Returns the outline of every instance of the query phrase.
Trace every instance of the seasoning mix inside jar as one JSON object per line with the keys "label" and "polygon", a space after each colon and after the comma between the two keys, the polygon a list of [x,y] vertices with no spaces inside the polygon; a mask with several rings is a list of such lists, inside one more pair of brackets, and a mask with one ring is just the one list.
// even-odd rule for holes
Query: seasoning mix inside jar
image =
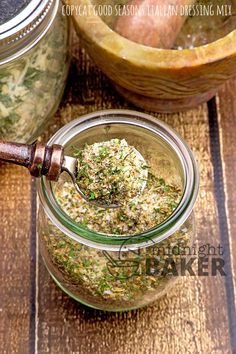
{"label": "seasoning mix inside jar", "polygon": [[13,140],[20,142],[33,142],[41,132],[44,125],[55,112],[60,102],[65,85],[69,66],[69,56],[68,52],[70,39],[68,18],[62,15],[60,0],[18,0],[6,6],[0,4],[1,13],[0,18],[0,139]]}
{"label": "seasoning mix inside jar", "polygon": [[[194,238],[194,219],[192,211],[198,193],[199,179],[197,166],[191,151],[184,141],[170,128],[153,117],[134,111],[113,110],[93,113],[80,118],[66,125],[51,138],[49,144],[59,144],[64,146],[66,155],[70,155],[78,158],[78,171],[77,182],[88,196],[85,200],[77,191],[67,174],[62,174],[58,182],[53,183],[42,177],[38,182],[37,187],[41,203],[38,218],[38,230],[40,250],[48,271],[59,286],[69,295],[83,304],[99,309],[111,311],[123,311],[147,305],[166,293],[180,274],[181,259],[186,258],[186,252]],[[101,198],[103,201],[116,202],[116,207],[104,208],[93,202]]]}

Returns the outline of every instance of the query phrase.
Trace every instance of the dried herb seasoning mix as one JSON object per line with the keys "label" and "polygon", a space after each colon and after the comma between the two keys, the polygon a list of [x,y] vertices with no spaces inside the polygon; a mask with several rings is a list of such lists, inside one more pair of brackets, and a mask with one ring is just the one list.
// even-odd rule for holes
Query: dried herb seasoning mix
{"label": "dried herb seasoning mix", "polygon": [[[18,3],[12,7],[13,14],[17,8],[17,4],[23,6],[20,19],[13,18],[14,26],[7,23],[0,26],[0,35],[4,38],[0,40],[0,139],[13,140],[20,142],[33,142],[38,136],[42,128],[56,110],[59,104],[65,86],[69,65],[69,22],[67,18],[62,15],[60,2],[57,0],[53,2],[46,1],[39,4],[35,1],[35,8],[31,5],[29,9],[27,6],[29,1]],[[25,23],[31,20],[31,30]],[[41,21],[37,21],[38,16],[42,16]],[[43,4],[47,7],[47,11],[44,9]],[[19,34],[19,26],[22,27]],[[17,31],[12,35],[13,30]],[[10,39],[7,36],[9,31]],[[11,48],[11,43],[15,44]]]}
{"label": "dried herb seasoning mix", "polygon": [[[191,244],[194,233],[194,221],[191,212],[197,192],[198,181],[196,165],[190,151],[174,133],[157,121],[157,123],[142,113],[125,111],[114,111],[108,130],[106,125],[99,127],[100,120],[109,113],[98,113],[97,121],[92,120],[96,113],[90,115],[80,123],[79,119],[62,128],[62,138],[52,139],[52,143],[63,143],[64,138],[69,152],[78,158],[78,173],[77,180],[87,197],[82,198],[67,175],[62,174],[58,182],[50,186],[44,185],[44,177],[38,187],[42,205],[39,211],[39,223],[38,223],[41,253],[50,273],[59,286],[71,296],[82,303],[102,310],[121,311],[140,307],[149,304],[165,293],[181,273],[181,262],[186,256],[185,251]],[[170,144],[158,136],[148,132],[148,124],[162,130],[173,139],[173,146],[178,149],[177,141],[181,148],[178,155]],[[75,132],[72,128],[80,130],[84,123],[88,131],[78,133],[78,146],[72,137],[73,143],[69,146],[70,131]],[[179,155],[182,155],[188,165],[188,173],[197,176],[185,179]],[[104,208],[95,203],[96,200],[102,200],[108,203],[120,203],[117,208]],[[136,115],[145,122],[145,129],[140,127],[142,123],[135,121]],[[189,193],[190,202],[185,204],[186,193]],[[187,205],[184,213],[180,213],[180,207]],[[119,122],[120,114],[127,125]],[[114,137],[118,130],[123,137]],[[137,129],[132,127],[137,123]],[[42,209],[47,208],[47,213]]]}

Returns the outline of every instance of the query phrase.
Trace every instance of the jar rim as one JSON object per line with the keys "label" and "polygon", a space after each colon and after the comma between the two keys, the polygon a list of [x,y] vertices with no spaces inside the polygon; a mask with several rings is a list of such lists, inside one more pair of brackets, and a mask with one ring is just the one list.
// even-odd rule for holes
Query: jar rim
{"label": "jar rim", "polygon": [[132,235],[110,235],[93,231],[83,227],[69,217],[59,206],[52,190],[52,184],[43,176],[37,182],[37,190],[41,204],[46,214],[53,224],[69,237],[78,242],[101,249],[112,250],[118,250],[127,240],[132,239],[132,244],[129,244],[129,250],[145,247],[164,240],[178,230],[190,215],[194,206],[197,196],[199,188],[199,175],[197,163],[191,150],[185,141],[180,136],[177,132],[161,121],[145,113],[129,110],[113,109],[115,110],[103,110],[84,115],[67,124],[55,133],[48,143],[49,145],[58,144],[65,146],[71,139],[87,129],[97,126],[107,124],[126,124],[140,127],[150,131],[166,141],[169,146],[179,159],[183,168],[184,178],[184,185],[182,198],[176,209],[166,220],[150,229],[138,234]]}
{"label": "jar rim", "polygon": [[28,52],[32,48],[41,40],[48,31],[56,16],[59,6],[60,0],[39,0],[35,1],[32,1],[17,15],[2,25],[0,25],[0,65],[6,64]]}

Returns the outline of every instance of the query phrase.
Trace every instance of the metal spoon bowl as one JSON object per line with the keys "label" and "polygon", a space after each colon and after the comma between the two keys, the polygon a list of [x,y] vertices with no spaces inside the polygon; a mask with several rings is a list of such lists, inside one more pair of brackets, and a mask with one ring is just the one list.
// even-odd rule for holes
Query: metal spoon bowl
{"label": "metal spoon bowl", "polygon": [[[98,201],[100,200],[91,200],[86,196],[78,185],[76,177],[78,173],[78,161],[76,158],[69,156],[64,156],[64,159],[62,165],[62,171],[63,171],[69,174],[76,189],[80,196],[88,202],[92,203],[98,206],[99,207],[107,209],[113,209],[118,208],[122,205],[118,204],[105,204],[101,202]],[[137,196],[136,196],[131,200],[135,200],[143,191],[146,186],[146,181],[148,177],[148,170],[146,170],[148,169],[142,170],[142,178],[144,181]],[[142,160],[146,166],[146,162],[144,158],[139,151],[134,148],[133,149],[134,151],[140,160]]]}

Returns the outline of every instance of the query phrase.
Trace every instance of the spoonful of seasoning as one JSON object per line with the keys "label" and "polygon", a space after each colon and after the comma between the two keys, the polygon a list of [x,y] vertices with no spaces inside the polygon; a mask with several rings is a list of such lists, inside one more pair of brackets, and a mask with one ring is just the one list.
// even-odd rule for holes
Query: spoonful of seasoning
{"label": "spoonful of seasoning", "polygon": [[78,193],[87,201],[93,203],[102,208],[118,208],[124,201],[131,200],[135,200],[142,192],[146,185],[148,174],[148,167],[144,158],[134,147],[129,145],[124,139],[114,139],[104,142],[95,143],[91,145],[86,144],[83,149],[75,149],[74,156],[65,156],[63,146],[55,144],[51,146],[38,142],[31,145],[0,141],[0,160],[23,166],[27,168],[32,176],[37,177],[46,176],[49,181],[57,181],[61,173],[65,172],[69,174]]}

